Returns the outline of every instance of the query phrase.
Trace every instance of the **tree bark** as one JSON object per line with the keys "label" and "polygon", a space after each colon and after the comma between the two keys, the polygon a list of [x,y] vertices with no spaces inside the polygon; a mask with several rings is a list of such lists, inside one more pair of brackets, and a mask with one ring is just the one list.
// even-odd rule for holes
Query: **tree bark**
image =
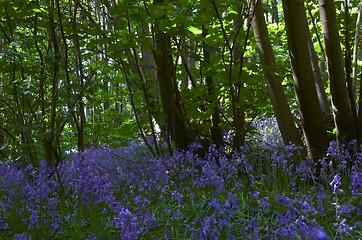
{"label": "tree bark", "polygon": [[44,149],[46,153],[47,165],[49,167],[52,169],[56,169],[60,161],[59,155],[56,147],[59,140],[56,136],[56,123],[58,100],[58,91],[60,68],[60,48],[56,31],[55,18],[54,20],[55,10],[55,4],[54,0],[47,1],[48,6],[49,16],[49,28],[53,49],[54,59],[52,77],[52,84],[51,107],[50,124],[46,131],[49,131],[49,134],[44,137],[43,142]]}
{"label": "tree bark", "polygon": [[264,68],[264,74],[266,81],[271,103],[273,108],[284,143],[286,145],[291,143],[299,146],[303,145],[301,138],[295,125],[292,116],[281,82],[277,74],[277,70],[274,53],[272,47],[266,23],[264,17],[262,1],[258,0],[248,0],[251,9],[253,13],[252,26],[260,58]]}
{"label": "tree bark", "polygon": [[302,126],[309,155],[315,162],[324,155],[328,147],[329,142],[325,126],[316,91],[314,79],[314,74],[311,65],[309,52],[305,50],[308,49],[307,35],[305,29],[306,15],[303,0],[282,0],[283,6],[287,37],[290,59],[292,67],[296,97],[301,119]]}
{"label": "tree bark", "polygon": [[[234,151],[239,152],[241,151],[241,147],[245,147],[245,133],[246,121],[244,102],[243,104],[242,99],[240,96],[245,83],[243,81],[242,77],[243,61],[245,50],[248,40],[249,31],[251,27],[250,22],[247,23],[248,27],[244,41],[244,46],[238,38],[238,33],[244,22],[241,21],[242,17],[242,8],[236,9],[238,13],[238,17],[233,20],[234,24],[235,37],[236,39],[234,40],[235,44],[230,50],[232,54],[230,61],[229,77],[230,91],[230,97],[232,102],[233,116],[233,127],[235,131],[233,141],[233,147]],[[232,68],[236,69],[237,76],[235,78],[236,80],[234,84],[233,82]],[[221,23],[220,13],[218,14],[220,23]],[[227,39],[226,35],[224,33],[224,38]],[[230,47],[229,43],[226,44]]]}
{"label": "tree bark", "polygon": [[[159,113],[160,113],[160,97],[158,84],[157,79],[157,67],[154,55],[151,50],[141,46],[142,56],[142,62],[144,75],[145,83],[147,87],[145,97],[149,99],[149,105],[150,111],[157,124],[160,126],[161,124]],[[146,23],[142,24],[143,33],[150,35],[149,29]],[[144,40],[147,41],[147,39]]]}
{"label": "tree bark", "polygon": [[[277,0],[273,0],[271,4],[272,4],[272,22],[275,23],[279,24],[279,20],[278,7],[278,2]],[[265,18],[264,21],[265,23]]]}
{"label": "tree bark", "polygon": [[352,64],[353,68],[352,73],[353,71],[352,77],[352,81],[353,97],[354,101],[356,100],[357,92],[357,72],[358,68],[357,66],[358,52],[359,48],[358,48],[360,36],[359,32],[360,32],[362,16],[362,0],[360,3],[358,15],[356,23],[355,32],[354,42],[353,55],[353,59]]}
{"label": "tree bark", "polygon": [[[353,68],[352,85],[353,97],[353,101],[355,101],[357,96],[357,71],[358,67],[357,63],[358,55],[359,48],[358,48],[360,36],[360,32],[362,16],[362,0],[360,3],[358,16],[357,19],[355,33],[354,41],[353,60]],[[358,104],[358,117],[357,115],[358,123],[358,130],[357,134],[358,136],[358,140],[361,144],[362,140],[362,110],[362,92],[361,90],[362,84],[361,80],[360,83],[360,90]]]}
{"label": "tree bark", "polygon": [[354,136],[355,132],[355,127],[352,114],[351,107],[348,97],[348,93],[346,87],[346,81],[343,60],[337,23],[335,5],[333,0],[319,0],[319,5],[322,29],[324,39],[328,73],[330,85],[334,117],[336,128],[337,140],[348,143]]}
{"label": "tree bark", "polygon": [[[219,106],[219,101],[216,94],[212,75],[207,70],[205,80],[208,92],[209,101],[209,105],[215,105],[212,109],[212,113],[211,120],[212,126],[211,131],[213,142],[216,146],[217,150],[218,149],[223,145],[223,138],[221,129],[219,125],[221,121],[219,111],[220,111]],[[209,68],[211,63],[210,61],[211,57],[211,54],[210,47],[203,43],[204,62],[206,63],[206,67]],[[207,37],[208,31],[204,25],[202,31],[203,37]],[[216,101],[216,104],[212,103]]]}
{"label": "tree bark", "polygon": [[[173,76],[174,75],[173,70],[172,56],[170,52],[171,44],[169,35],[159,29],[156,22],[155,28],[156,50],[155,58],[157,66],[157,73],[162,105],[164,113],[166,116],[166,122],[168,130],[171,136],[175,143],[176,148],[187,150],[189,143],[187,124],[186,119],[182,111],[180,102],[177,102],[176,93],[177,86],[174,85]],[[154,4],[158,5],[164,3],[164,0],[154,0]],[[160,21],[164,20],[161,16]]]}
{"label": "tree bark", "polygon": [[344,56],[346,75],[346,79],[348,95],[352,113],[353,120],[355,125],[355,133],[358,139],[359,137],[359,129],[357,116],[356,105],[354,96],[353,92],[352,73],[351,47],[350,43],[351,41],[349,27],[351,20],[350,22],[349,9],[349,4],[348,0],[344,0],[344,16],[345,14],[344,23]]}
{"label": "tree bark", "polygon": [[[327,96],[325,90],[321,74],[321,71],[319,67],[319,62],[318,57],[315,51],[308,24],[307,20],[305,24],[308,44],[308,49],[310,56],[311,60],[311,64],[314,75],[315,84],[318,98],[321,110],[325,121],[325,125],[328,132],[332,132],[335,126],[332,112],[331,110],[329,101],[327,100]],[[322,45],[318,36],[317,35],[317,40],[320,45],[322,49],[323,55],[324,57],[324,49]],[[313,16],[307,4],[308,11],[312,22],[314,20]],[[330,140],[334,140],[334,135],[330,134]],[[314,28],[315,26],[314,22],[313,24]]]}
{"label": "tree bark", "polygon": [[[73,32],[74,30],[73,38],[75,54],[76,54],[75,59],[75,64],[76,74],[80,88],[84,88],[84,80],[85,78],[83,70],[83,63],[81,51],[77,26],[76,21],[77,21],[78,9],[80,4],[79,0],[76,0],[75,3],[72,22],[73,20]],[[78,151],[84,151],[85,149],[85,144],[84,133],[86,121],[84,109],[84,105],[83,98],[80,98],[78,104],[77,103],[79,120],[78,126],[79,126],[77,134],[78,140]]]}
{"label": "tree bark", "polygon": [[326,94],[323,83],[320,70],[318,63],[318,59],[317,55],[315,51],[313,42],[311,38],[310,32],[307,21],[306,24],[306,30],[308,45],[308,49],[310,56],[311,60],[311,64],[314,75],[315,84],[321,110],[326,117],[328,116],[332,116],[332,114],[328,100]]}

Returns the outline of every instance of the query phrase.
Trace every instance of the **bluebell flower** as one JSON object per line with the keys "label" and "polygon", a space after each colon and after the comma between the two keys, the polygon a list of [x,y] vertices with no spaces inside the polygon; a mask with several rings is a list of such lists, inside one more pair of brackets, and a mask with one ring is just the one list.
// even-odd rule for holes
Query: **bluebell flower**
{"label": "bluebell flower", "polygon": [[330,184],[333,188],[333,194],[336,194],[336,192],[338,188],[341,184],[340,180],[341,180],[340,174],[339,173],[335,175],[332,182]]}
{"label": "bluebell flower", "polygon": [[329,238],[327,234],[322,230],[320,229],[316,229],[312,234],[312,235],[311,239],[314,240],[329,240]]}
{"label": "bluebell flower", "polygon": [[14,236],[14,240],[31,240],[31,236],[29,236],[28,237],[27,232],[23,232],[22,234],[15,234]]}

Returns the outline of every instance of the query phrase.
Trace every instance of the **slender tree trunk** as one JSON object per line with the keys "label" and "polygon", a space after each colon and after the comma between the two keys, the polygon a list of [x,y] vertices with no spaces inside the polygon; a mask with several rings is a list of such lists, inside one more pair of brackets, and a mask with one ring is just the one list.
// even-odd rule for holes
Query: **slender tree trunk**
{"label": "slender tree trunk", "polygon": [[[353,97],[354,101],[356,100],[357,92],[357,75],[358,67],[357,63],[359,46],[360,32],[362,16],[362,0],[360,3],[358,15],[356,23],[355,32],[354,42],[353,55],[353,62],[352,64],[353,68],[352,73],[353,71],[352,77],[352,81]],[[360,110],[359,113],[361,113]]]}
{"label": "slender tree trunk", "polygon": [[[271,4],[272,4],[272,21],[273,23],[277,23],[278,25],[279,21],[278,6],[278,2],[277,0],[273,0]],[[265,23],[265,18],[264,21]]]}
{"label": "slender tree trunk", "polygon": [[325,154],[328,147],[329,142],[325,126],[316,91],[314,79],[314,75],[311,65],[309,52],[305,50],[308,49],[307,35],[305,29],[306,15],[303,0],[282,0],[283,6],[287,37],[289,51],[293,74],[296,98],[300,113],[302,126],[308,150],[308,153],[313,160],[316,161]]}
{"label": "slender tree trunk", "polygon": [[[79,0],[75,0],[75,4],[74,8],[73,17],[72,22],[73,20],[73,29],[74,33],[73,35],[74,49],[76,54],[75,58],[76,70],[78,81],[80,88],[84,88],[84,82],[85,76],[84,76],[82,59],[80,46],[78,33],[76,21],[77,21],[78,9],[80,4]],[[78,132],[78,151],[84,151],[85,149],[84,131],[84,127],[86,122],[84,110],[84,103],[82,99],[83,98],[80,98],[78,104],[78,110],[79,122],[78,127],[79,125]]]}
{"label": "slender tree trunk", "polygon": [[[308,24],[307,20],[305,25],[306,31],[308,44],[308,48],[311,60],[311,64],[314,75],[315,84],[321,110],[323,114],[325,121],[325,125],[328,132],[332,132],[335,126],[332,112],[331,110],[329,101],[327,100],[327,96],[325,90],[321,74],[321,71],[319,67],[319,62],[318,57],[315,51]],[[308,11],[311,19],[313,21],[315,21],[312,14],[307,4]],[[330,134],[330,140],[334,140],[334,135]],[[317,37],[318,43],[321,44],[318,35]],[[323,46],[321,46],[323,54],[324,52]],[[313,22],[313,26],[315,27],[314,22]]]}
{"label": "slender tree trunk", "polygon": [[[143,47],[142,50],[142,64],[143,66],[145,83],[148,89],[147,88],[146,94],[148,95],[149,101],[150,112],[158,125],[161,125],[160,114],[160,101],[157,78],[157,67],[156,63],[155,58],[151,50]],[[147,24],[143,24],[142,28],[144,33],[149,35],[150,33]],[[147,41],[147,39],[144,40]]]}
{"label": "slender tree trunk", "polygon": [[[355,101],[357,96],[357,73],[358,67],[357,63],[359,47],[360,32],[362,17],[362,0],[360,3],[358,16],[357,19],[356,25],[354,42],[353,59],[353,70],[352,85],[353,97],[353,101]],[[358,104],[358,117],[357,115],[358,123],[358,140],[361,144],[362,140],[362,90],[361,92],[362,86],[362,81],[360,81],[360,92]]]}
{"label": "slender tree trunk", "polygon": [[195,41],[192,39],[191,39],[187,41],[187,46],[185,50],[187,50],[184,52],[187,52],[186,57],[186,63],[185,63],[188,69],[189,73],[185,72],[185,77],[183,83],[182,83],[184,88],[187,89],[190,87],[189,83],[191,83],[191,85],[195,78],[191,72],[191,70],[195,68],[196,66],[196,61],[192,55],[191,53],[195,53]]}
{"label": "slender tree trunk", "polygon": [[351,106],[348,97],[348,93],[346,87],[346,82],[343,59],[340,43],[337,20],[336,19],[336,14],[335,5],[333,0],[319,0],[319,5],[322,28],[323,35],[324,37],[325,49],[330,85],[334,118],[335,120],[337,139],[343,142],[349,142],[354,137],[355,131],[355,125],[352,114]]}
{"label": "slender tree trunk", "polygon": [[324,85],[322,79],[321,72],[318,63],[318,59],[317,55],[315,51],[313,42],[311,38],[310,31],[307,22],[306,23],[306,31],[308,44],[308,48],[311,60],[311,64],[314,75],[314,77],[316,88],[317,94],[322,112],[326,117],[328,116],[332,116],[332,114],[324,87]]}
{"label": "slender tree trunk", "polygon": [[[156,30],[155,36],[156,42],[156,51],[155,58],[158,72],[157,73],[162,104],[164,113],[166,116],[166,120],[168,131],[175,143],[176,148],[187,150],[189,143],[188,131],[187,124],[186,120],[181,108],[181,103],[177,101],[176,91],[177,87],[174,85],[173,76],[174,75],[173,70],[172,56],[170,52],[171,45],[170,41],[170,37],[159,29],[156,22],[155,30]],[[158,5],[163,3],[165,0],[154,0],[154,4]],[[164,20],[161,16],[160,22]]]}
{"label": "slender tree trunk", "polygon": [[344,0],[344,11],[345,15],[344,22],[344,43],[345,47],[344,52],[345,67],[346,73],[346,79],[348,95],[352,113],[353,120],[355,125],[355,133],[357,137],[358,139],[359,137],[359,129],[357,115],[355,99],[353,94],[352,71],[351,46],[350,42],[351,42],[349,27],[351,20],[350,22],[349,9],[349,4],[348,0]]}
{"label": "slender tree trunk", "polygon": [[[243,58],[244,56],[246,46],[248,41],[248,37],[249,31],[251,27],[250,22],[248,22],[248,27],[245,39],[244,40],[244,46],[240,40],[236,39],[235,45],[231,50],[233,55],[232,56],[230,64],[229,74],[230,92],[234,117],[233,122],[235,133],[234,132],[233,147],[234,151],[240,152],[241,148],[245,146],[245,128],[246,124],[245,117],[245,110],[240,95],[244,87],[244,83],[242,79]],[[242,27],[243,22],[239,19],[242,19],[242,9],[236,9],[238,13],[238,17],[233,20],[234,24],[234,30],[237,34]],[[235,85],[232,80],[232,68],[236,69],[237,76],[233,78],[237,79]],[[236,33],[235,38],[238,37]]]}
{"label": "slender tree trunk", "polygon": [[[211,120],[212,124],[212,128],[211,130],[213,142],[216,146],[217,150],[218,149],[223,145],[223,138],[220,126],[219,125],[221,121],[219,111],[220,111],[219,106],[219,101],[216,94],[212,75],[210,74],[208,70],[206,70],[206,75],[205,80],[208,92],[209,101],[208,101],[210,106],[213,105],[215,106],[212,109],[212,118]],[[206,68],[209,68],[211,64],[210,60],[211,58],[211,52],[210,47],[203,43],[203,46],[204,60],[206,64]],[[207,37],[208,31],[203,25],[202,34],[203,32],[203,37]]]}
{"label": "slender tree trunk", "polygon": [[301,138],[295,125],[292,116],[280,79],[276,73],[277,71],[274,54],[270,40],[268,31],[263,12],[262,0],[248,0],[249,4],[253,13],[252,26],[260,58],[264,67],[264,73],[272,106],[275,114],[281,134],[285,145],[292,143],[299,146],[303,145]]}
{"label": "slender tree trunk", "polygon": [[43,140],[43,144],[46,154],[47,162],[47,166],[55,170],[60,161],[58,152],[56,147],[59,139],[56,139],[56,110],[58,103],[58,89],[60,69],[60,48],[58,40],[58,37],[56,33],[56,28],[54,16],[55,14],[55,4],[54,0],[49,0],[48,3],[49,19],[50,25],[49,23],[51,40],[53,47],[54,59],[52,77],[52,89],[51,106],[50,125],[48,129],[50,134],[46,136]]}
{"label": "slender tree trunk", "polygon": [[[110,81],[106,79],[104,80],[103,81],[104,91],[106,92],[106,96],[110,95],[109,94],[110,89],[109,91],[108,81]],[[103,107],[104,111],[108,110],[110,106],[110,103],[107,96],[106,100],[105,98],[103,102]],[[107,60],[102,60],[105,61]]]}

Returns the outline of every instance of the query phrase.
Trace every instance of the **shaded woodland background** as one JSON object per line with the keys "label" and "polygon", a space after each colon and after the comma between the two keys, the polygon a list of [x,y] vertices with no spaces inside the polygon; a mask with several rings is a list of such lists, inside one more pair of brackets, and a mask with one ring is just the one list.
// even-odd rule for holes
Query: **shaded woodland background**
{"label": "shaded woodland background", "polygon": [[[310,157],[317,161],[327,150],[329,142],[336,139],[347,144],[352,138],[361,141],[362,118],[361,113],[360,79],[361,63],[360,47],[361,2],[354,0],[335,1],[331,0],[308,1],[298,0],[223,0],[173,0],[123,0],[66,1],[60,0],[0,1],[0,159],[36,165],[45,158],[50,166],[57,167],[66,152],[76,149],[82,151],[88,147],[102,143],[117,147],[135,139],[142,139],[156,157],[175,148],[186,149],[193,141],[198,141],[206,148],[213,143],[218,147],[229,147],[236,151],[246,144],[246,134],[252,135],[256,130],[250,123],[257,118],[275,116],[284,142],[306,147]],[[222,135],[232,130],[233,146],[226,146]],[[168,143],[168,149],[160,149],[160,143]]]}

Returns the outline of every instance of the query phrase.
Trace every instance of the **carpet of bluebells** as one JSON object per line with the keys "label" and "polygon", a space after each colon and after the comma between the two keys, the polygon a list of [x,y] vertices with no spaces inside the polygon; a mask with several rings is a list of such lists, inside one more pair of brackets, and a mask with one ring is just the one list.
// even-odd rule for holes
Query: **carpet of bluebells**
{"label": "carpet of bluebells", "polygon": [[[71,154],[67,156],[57,174],[49,172],[44,161],[39,168],[34,168],[30,165],[24,169],[13,163],[0,163],[0,239],[265,239],[362,239],[362,154],[353,143],[347,148],[335,142],[331,143],[327,154],[322,160],[322,171],[317,179],[314,164],[307,158],[302,158],[297,147],[283,145],[274,119],[257,120],[254,127],[260,132],[249,137],[245,148],[239,153],[234,153],[227,150],[222,151],[211,147],[203,158],[195,154],[199,144],[193,144],[188,152],[177,151],[172,156],[152,157],[148,150],[139,142],[130,143],[127,147],[111,149],[106,146],[88,149],[84,152]],[[230,137],[226,133],[225,140],[230,141]]]}

